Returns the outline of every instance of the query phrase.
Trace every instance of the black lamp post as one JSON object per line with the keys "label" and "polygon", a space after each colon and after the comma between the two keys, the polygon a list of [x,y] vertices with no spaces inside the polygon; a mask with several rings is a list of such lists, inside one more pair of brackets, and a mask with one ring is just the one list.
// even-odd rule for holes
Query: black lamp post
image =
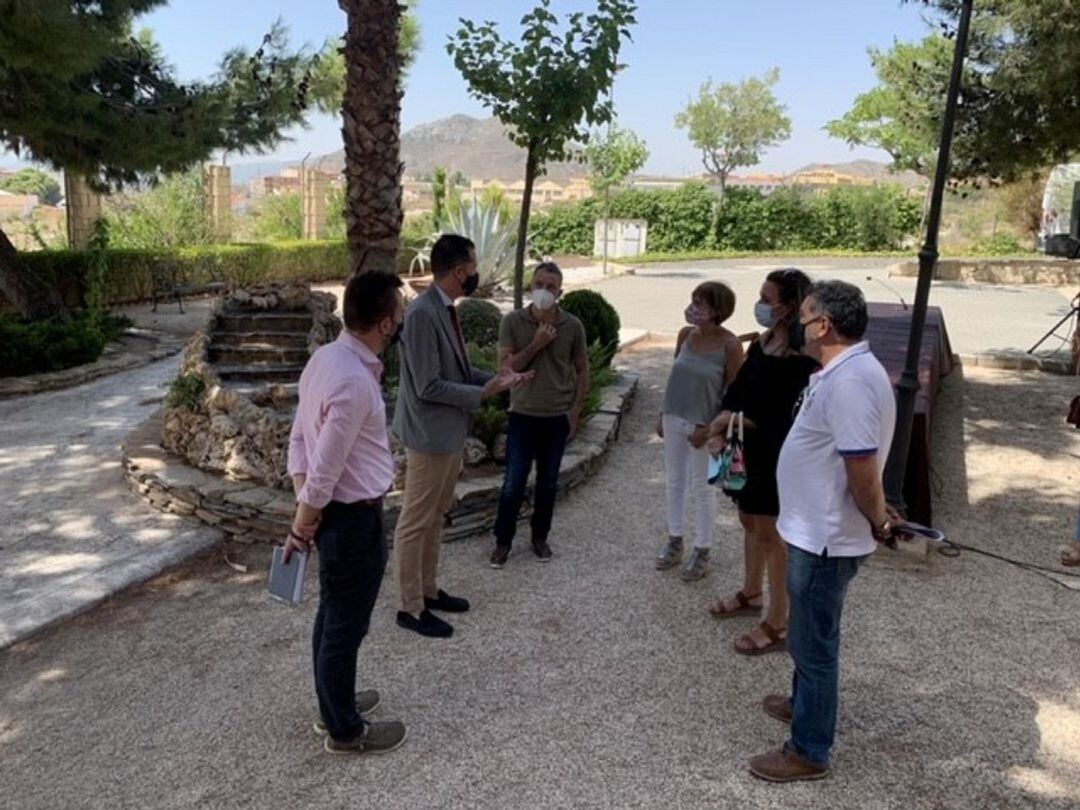
{"label": "black lamp post", "polygon": [[896,387],[897,415],[895,434],[885,471],[884,482],[887,499],[892,504],[902,508],[904,504],[903,489],[909,453],[916,396],[919,389],[919,365],[930,287],[939,254],[938,241],[944,189],[947,179],[960,87],[973,7],[973,0],[962,0],[962,4],[951,75],[949,83],[927,226],[926,240],[919,254],[919,271],[916,294],[911,316],[911,324],[905,366]]}

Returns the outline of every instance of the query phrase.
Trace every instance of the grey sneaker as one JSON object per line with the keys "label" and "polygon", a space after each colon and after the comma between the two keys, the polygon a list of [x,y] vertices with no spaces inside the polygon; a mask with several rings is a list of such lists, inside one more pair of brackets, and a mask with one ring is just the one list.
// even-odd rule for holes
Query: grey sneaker
{"label": "grey sneaker", "polygon": [[669,537],[668,541],[662,547],[655,560],[655,566],[657,570],[667,570],[674,567],[680,563],[682,558],[683,542],[682,538]]}
{"label": "grey sneaker", "polygon": [[683,581],[689,582],[699,580],[706,576],[708,572],[708,562],[710,554],[709,549],[701,549],[695,547],[691,552],[686,562],[683,567],[680,575]]}
{"label": "grey sneaker", "polygon": [[386,753],[394,750],[403,744],[407,736],[406,726],[398,720],[388,722],[370,722],[365,724],[364,731],[349,740],[336,740],[328,735],[324,739],[324,748],[328,753],[345,754]]}
{"label": "grey sneaker", "polygon": [[[380,703],[381,699],[379,691],[372,689],[358,691],[355,696],[355,700],[357,711],[362,715],[366,714],[374,710]],[[320,714],[317,711],[313,723],[313,728],[316,733],[324,736],[328,733],[326,725]]]}

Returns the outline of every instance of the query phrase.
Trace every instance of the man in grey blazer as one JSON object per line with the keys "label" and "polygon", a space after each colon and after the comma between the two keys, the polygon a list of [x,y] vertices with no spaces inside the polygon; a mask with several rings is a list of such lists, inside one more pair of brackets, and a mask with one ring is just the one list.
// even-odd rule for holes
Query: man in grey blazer
{"label": "man in grey blazer", "polygon": [[470,608],[467,600],[447,594],[437,586],[437,569],[444,517],[452,505],[471,415],[480,409],[482,401],[529,380],[532,375],[513,372],[507,363],[493,376],[471,368],[454,301],[475,291],[479,281],[474,244],[458,234],[444,234],[433,246],[430,257],[435,283],[408,308],[400,348],[400,381],[392,428],[407,450],[404,497],[394,537],[395,564],[402,598],[397,624],[427,637],[448,637],[454,632],[451,625],[430,611],[463,612]]}

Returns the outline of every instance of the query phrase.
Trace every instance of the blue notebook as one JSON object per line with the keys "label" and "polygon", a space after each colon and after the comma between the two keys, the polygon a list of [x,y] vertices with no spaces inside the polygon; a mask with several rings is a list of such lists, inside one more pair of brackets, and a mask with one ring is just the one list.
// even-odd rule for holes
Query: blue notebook
{"label": "blue notebook", "polygon": [[270,595],[274,599],[290,605],[299,605],[303,599],[304,582],[308,558],[306,553],[294,551],[288,563],[284,563],[284,547],[276,546],[273,550],[272,561],[268,586]]}

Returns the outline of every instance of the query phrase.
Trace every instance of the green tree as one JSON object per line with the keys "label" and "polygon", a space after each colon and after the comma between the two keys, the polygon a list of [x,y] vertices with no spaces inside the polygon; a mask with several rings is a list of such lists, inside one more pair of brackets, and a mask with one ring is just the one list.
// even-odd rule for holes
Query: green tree
{"label": "green tree", "polygon": [[164,178],[160,183],[132,193],[110,197],[106,204],[105,217],[108,223],[109,244],[113,247],[149,249],[182,247],[213,244],[215,240],[214,231],[204,206],[202,173],[197,169]]}
{"label": "green tree", "polygon": [[[255,54],[236,48],[225,55],[218,74],[209,81],[186,83],[179,81],[148,34],[133,35],[132,22],[137,16],[164,4],[164,0],[111,0],[107,2],[73,2],[69,0],[5,0],[0,18],[0,146],[58,169],[79,173],[98,185],[134,183],[147,177],[183,171],[217,151],[239,152],[272,148],[282,139],[284,130],[302,122],[306,103],[308,56],[288,51],[284,28],[276,25]],[[25,318],[66,318],[70,317],[54,285],[26,270],[9,239],[0,230],[0,290]]]}
{"label": "green tree", "polygon": [[569,159],[574,141],[588,142],[588,127],[606,124],[614,115],[609,94],[617,68],[617,59],[623,38],[629,39],[637,6],[635,0],[598,0],[595,14],[573,13],[566,18],[565,31],[556,30],[560,20],[550,11],[550,0],[543,0],[523,18],[520,38],[503,39],[493,22],[478,23],[462,19],[460,29],[446,47],[470,87],[470,91],[506,125],[511,141],[526,150],[525,186],[519,224],[514,273],[514,306],[521,307],[529,216],[534,182],[549,161]]}
{"label": "green tree", "polygon": [[[1076,23],[1077,8],[1074,2],[1049,3],[1038,0],[982,0],[975,4],[949,172],[954,180],[1002,179],[1010,181],[1068,158],[1080,149],[1080,30]],[[870,53],[890,69],[884,76],[879,70],[879,110],[868,104],[860,111],[858,98],[848,122],[862,125],[867,144],[899,143],[902,166],[917,154],[936,154],[960,0],[909,0],[933,9],[927,23],[939,30],[919,45],[899,44],[885,54]],[[906,63],[900,54],[913,52],[922,55]],[[839,135],[860,134],[856,127]],[[910,140],[910,149],[901,139]]]}
{"label": "green tree", "polygon": [[441,227],[446,218],[447,186],[447,173],[445,167],[435,167],[431,184],[433,203],[433,216],[437,228]]}
{"label": "green tree", "polygon": [[697,100],[688,102],[686,107],[675,116],[676,127],[687,130],[692,144],[701,151],[703,166],[717,181],[722,201],[726,190],[727,180],[735,168],[757,165],[764,151],[787,139],[791,132],[791,122],[786,114],[786,107],[777,100],[772,89],[779,80],[779,71],[774,68],[762,77],[751,77],[736,83],[723,83],[714,87],[711,80],[701,86]]}
{"label": "green tree", "polygon": [[896,170],[911,170],[928,177],[933,174],[944,109],[943,99],[951,68],[954,46],[945,36],[934,34],[917,43],[897,43],[887,51],[871,47],[868,52],[880,85],[856,97],[851,109],[842,117],[827,123],[825,129],[831,136],[844,140],[853,146],[870,146],[888,152]]}
{"label": "green tree", "polygon": [[278,241],[297,240],[301,238],[302,232],[301,199],[299,193],[285,193],[278,195],[271,195],[264,198],[256,216],[253,230],[256,238],[265,241]]}
{"label": "green tree", "polygon": [[59,202],[62,196],[60,185],[54,176],[38,169],[32,168],[26,168],[0,180],[0,190],[16,194],[31,194],[36,195],[41,203],[49,205],[54,205]]}
{"label": "green tree", "polygon": [[605,135],[592,137],[585,150],[585,158],[590,170],[589,179],[592,189],[602,200],[604,223],[604,239],[603,254],[605,275],[607,271],[608,251],[608,221],[610,217],[610,190],[622,183],[628,176],[642,167],[648,159],[649,153],[645,142],[631,131],[611,127]]}

